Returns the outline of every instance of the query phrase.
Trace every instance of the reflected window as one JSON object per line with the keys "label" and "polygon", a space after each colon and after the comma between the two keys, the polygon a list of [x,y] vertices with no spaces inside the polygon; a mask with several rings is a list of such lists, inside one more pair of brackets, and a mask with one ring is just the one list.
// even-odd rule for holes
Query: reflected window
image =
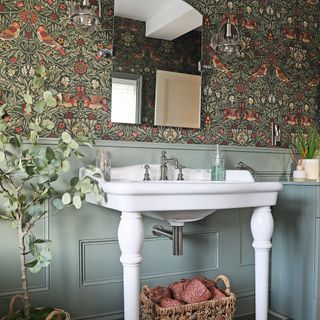
{"label": "reflected window", "polygon": [[112,105],[111,120],[112,122],[127,123],[141,123],[141,103],[142,81],[142,75],[114,72],[112,78]]}

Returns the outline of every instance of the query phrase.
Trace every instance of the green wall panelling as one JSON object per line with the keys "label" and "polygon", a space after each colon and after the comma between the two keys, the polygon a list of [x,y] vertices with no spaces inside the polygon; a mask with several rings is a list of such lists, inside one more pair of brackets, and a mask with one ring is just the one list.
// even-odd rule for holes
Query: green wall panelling
{"label": "green wall panelling", "polygon": [[271,309],[296,320],[316,320],[320,319],[319,306],[319,219],[319,207],[320,185],[316,183],[284,183],[284,188],[280,193],[277,205],[274,210],[275,230],[273,238],[272,259],[271,292]]}
{"label": "green wall panelling", "polygon": [[[119,259],[120,251],[117,242],[117,229],[120,218],[119,212],[104,209],[87,203],[80,211],[68,208],[63,214],[49,216],[48,225],[40,226],[40,232],[47,228],[46,233],[52,241],[53,261],[48,271],[47,284],[43,274],[36,275],[34,280],[37,287],[31,293],[34,304],[41,305],[52,304],[70,311],[73,319],[121,319],[123,311],[122,292],[122,269]],[[233,289],[238,298],[237,316],[254,312],[254,271],[252,241],[249,225],[251,213],[248,209],[219,211],[198,222],[185,225],[184,257],[175,257],[171,255],[171,244],[169,240],[154,237],[151,232],[152,226],[160,222],[149,218],[144,218],[145,237],[144,260],[141,270],[141,284],[155,285],[166,284],[184,277],[191,277],[200,273],[211,278],[223,273],[230,277]],[[107,141],[98,141],[96,148],[103,146],[111,153],[113,167],[143,163],[159,163],[161,150],[166,149],[169,155],[177,157],[186,167],[199,168],[209,168],[213,149],[210,145],[192,145],[143,143]],[[281,179],[290,175],[290,157],[287,149],[248,148],[227,146],[222,148],[225,155],[228,168],[233,168],[238,161],[243,161],[256,169],[261,179]],[[19,273],[11,266],[17,258],[15,255],[16,245],[12,227],[0,221],[1,238],[4,234],[6,241],[0,242],[1,259],[0,264],[0,315],[5,314],[11,291],[17,289]],[[83,147],[85,158],[81,160],[75,159],[72,164],[73,174],[77,174],[80,165],[93,163],[95,152]],[[54,144],[55,140],[42,139],[44,145]],[[68,180],[67,174],[63,179]]]}

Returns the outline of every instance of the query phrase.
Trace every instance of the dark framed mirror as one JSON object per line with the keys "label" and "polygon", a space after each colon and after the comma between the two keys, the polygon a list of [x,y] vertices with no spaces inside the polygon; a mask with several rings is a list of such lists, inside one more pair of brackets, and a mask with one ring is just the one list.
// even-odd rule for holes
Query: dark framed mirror
{"label": "dark framed mirror", "polygon": [[[160,113],[156,110],[156,94],[156,76],[158,70],[199,76],[201,81],[201,74],[198,69],[198,64],[201,59],[202,25],[202,15],[183,0],[135,0],[115,0],[114,35],[114,43],[113,76],[117,73],[138,75],[142,76],[141,113],[141,121],[134,122],[137,124],[158,125],[199,128],[201,103],[199,98],[193,107],[198,110],[192,113],[198,117],[193,121],[183,122],[183,116],[171,123],[167,121],[163,123],[155,120],[155,115]],[[185,104],[184,100],[175,99],[174,105],[179,105],[182,110]],[[134,123],[117,118],[114,122],[127,123]],[[115,107],[112,102],[112,116]]]}

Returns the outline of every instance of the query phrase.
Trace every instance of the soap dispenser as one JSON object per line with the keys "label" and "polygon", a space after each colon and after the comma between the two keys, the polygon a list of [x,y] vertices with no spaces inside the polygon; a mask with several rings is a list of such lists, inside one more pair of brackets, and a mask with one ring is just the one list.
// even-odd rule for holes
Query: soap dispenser
{"label": "soap dispenser", "polygon": [[225,179],[225,161],[221,152],[220,149],[219,145],[216,145],[215,150],[213,156],[211,170],[211,180],[214,181],[224,181]]}

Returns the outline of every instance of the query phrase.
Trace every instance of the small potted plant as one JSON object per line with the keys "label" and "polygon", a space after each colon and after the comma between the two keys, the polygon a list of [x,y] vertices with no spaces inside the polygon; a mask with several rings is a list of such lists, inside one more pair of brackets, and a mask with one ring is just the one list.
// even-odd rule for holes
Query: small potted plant
{"label": "small potted plant", "polygon": [[[13,133],[8,123],[9,119],[7,111],[8,106],[4,105],[0,107],[0,219],[15,225],[19,242],[18,248],[20,256],[22,293],[19,298],[23,300],[24,309],[18,312],[13,312],[13,304],[17,297],[16,295],[12,301],[8,315],[3,318],[8,320],[19,319],[68,319],[69,315],[65,312],[51,307],[47,308],[37,308],[31,307],[29,296],[28,277],[28,271],[37,272],[42,268],[48,266],[51,260],[50,243],[47,239],[39,239],[32,233],[35,226],[46,214],[44,203],[53,199],[53,204],[57,211],[67,206],[73,206],[79,210],[87,192],[100,193],[95,183],[88,177],[84,177],[81,181],[77,176],[72,178],[69,185],[63,193],[56,190],[56,181],[69,170],[70,166],[69,160],[70,156],[83,157],[79,151],[79,141],[71,136],[68,132],[63,132],[56,146],[47,146],[39,144],[39,138],[41,134],[49,131],[55,126],[50,117],[56,108],[60,96],[55,90],[43,90],[46,77],[46,70],[42,65],[36,69],[35,76],[29,86],[29,90],[23,97],[25,104],[26,136],[23,138],[19,135]],[[86,138],[78,137],[86,144],[90,144]]]}
{"label": "small potted plant", "polygon": [[293,149],[298,156],[297,163],[301,165],[303,169],[306,173],[306,179],[313,180],[319,180],[319,159],[316,159],[317,154],[318,155],[320,147],[320,137],[317,129],[314,125],[308,129],[308,133],[299,132],[293,145]]}

